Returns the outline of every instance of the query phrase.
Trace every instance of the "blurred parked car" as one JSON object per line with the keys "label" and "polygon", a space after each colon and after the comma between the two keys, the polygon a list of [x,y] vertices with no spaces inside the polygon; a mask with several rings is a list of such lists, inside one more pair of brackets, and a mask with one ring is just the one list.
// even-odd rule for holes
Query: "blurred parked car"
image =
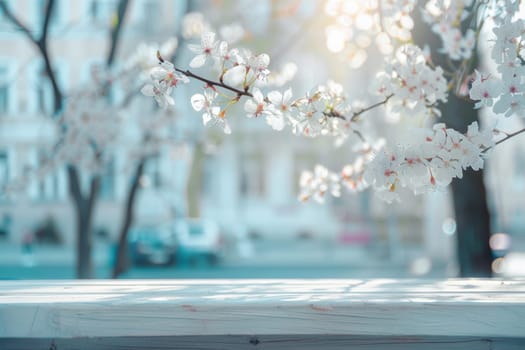
{"label": "blurred parked car", "polygon": [[129,236],[129,245],[130,257],[133,264],[143,264],[166,265],[172,264],[176,261],[177,247],[177,242],[176,237],[170,226],[136,226],[131,229]]}
{"label": "blurred parked car", "polygon": [[180,260],[191,264],[204,262],[210,265],[214,265],[220,260],[223,246],[223,240],[218,225],[212,221],[197,219],[185,219],[176,221],[174,225],[178,246],[178,252]]}

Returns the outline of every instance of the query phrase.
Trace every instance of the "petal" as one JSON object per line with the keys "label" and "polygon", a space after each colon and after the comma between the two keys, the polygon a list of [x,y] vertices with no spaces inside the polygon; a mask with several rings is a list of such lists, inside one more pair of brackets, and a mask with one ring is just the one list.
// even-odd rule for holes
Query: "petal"
{"label": "petal", "polygon": [[288,104],[292,97],[292,88],[288,88],[284,93],[283,100],[283,104]]}
{"label": "petal", "polygon": [[225,134],[231,134],[231,132],[232,132],[230,127],[228,123],[226,122],[225,121],[223,129]]}
{"label": "petal", "polygon": [[278,91],[270,91],[267,96],[270,102],[274,105],[278,106],[283,102],[283,98],[282,94]]}
{"label": "petal", "polygon": [[156,95],[154,89],[153,85],[149,84],[147,84],[140,90],[142,94],[143,94],[146,96],[152,97]]}
{"label": "petal", "polygon": [[175,78],[179,81],[183,83],[185,83],[185,84],[190,82],[189,78],[185,75],[178,73],[176,73],[175,76]]}
{"label": "petal", "polygon": [[165,61],[161,63],[161,67],[167,71],[170,72],[174,71],[174,66],[171,62]]}
{"label": "petal", "polygon": [[254,114],[257,110],[258,104],[254,102],[254,101],[250,99],[245,102],[244,109],[247,113],[252,114]]}
{"label": "petal", "polygon": [[268,66],[270,62],[270,56],[264,53],[257,56],[257,63],[259,67],[264,67],[264,68],[268,67]]}
{"label": "petal", "polygon": [[199,54],[203,52],[201,45],[192,44],[188,44],[188,46],[189,50],[195,53]]}
{"label": "petal", "polygon": [[212,118],[210,114],[209,113],[205,113],[202,115],[203,125],[205,125],[206,126],[209,121],[211,121]]}
{"label": "petal", "polygon": [[165,78],[168,72],[162,67],[155,67],[150,71],[150,75],[153,80],[161,80]]}
{"label": "petal", "polygon": [[224,41],[220,42],[218,51],[221,56],[225,56],[228,52],[228,43]]}
{"label": "petal", "polygon": [[171,105],[175,105],[175,102],[172,96],[168,95],[165,95],[165,99],[167,103],[167,104]]}
{"label": "petal", "polygon": [[254,88],[253,91],[254,100],[259,104],[264,102],[264,97],[262,93],[258,88]]}
{"label": "petal", "polygon": [[233,86],[237,86],[241,85],[244,80],[246,70],[244,66],[236,66],[232,68],[228,70],[227,70],[223,77],[226,84]]}
{"label": "petal", "polygon": [[199,54],[192,59],[189,65],[189,66],[193,68],[197,68],[201,67],[205,64],[207,56],[204,54]]}
{"label": "petal", "polygon": [[191,104],[194,110],[196,111],[200,111],[203,109],[206,102],[206,101],[205,97],[201,94],[194,94],[191,98]]}
{"label": "petal", "polygon": [[284,123],[284,119],[281,115],[277,115],[271,114],[273,115],[268,115],[266,119],[268,124],[275,130],[279,131],[283,130],[285,124]]}
{"label": "petal", "polygon": [[212,46],[215,40],[215,33],[211,32],[206,32],[202,34],[201,39],[201,46],[204,48],[208,48]]}

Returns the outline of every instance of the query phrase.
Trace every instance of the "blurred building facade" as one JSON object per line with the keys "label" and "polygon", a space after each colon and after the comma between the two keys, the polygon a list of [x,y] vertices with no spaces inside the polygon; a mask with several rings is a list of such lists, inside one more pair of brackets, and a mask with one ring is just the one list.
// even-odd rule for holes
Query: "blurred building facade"
{"label": "blurred building facade", "polygon": [[[55,137],[55,126],[52,120],[53,94],[49,80],[44,74],[43,61],[38,51],[21,30],[11,23],[0,10],[0,106],[0,184],[2,188],[23,176],[27,168],[38,168]],[[93,64],[104,62],[109,50],[109,28],[116,15],[118,0],[90,0],[74,1],[58,0],[50,21],[48,44],[53,67],[62,90],[67,94],[68,89],[79,87],[88,81]],[[63,243],[74,244],[75,215],[68,192],[67,174],[64,168],[59,168],[41,179],[33,179],[24,191],[7,196],[4,192],[0,193],[0,220],[7,240],[19,243],[27,233],[34,232],[51,220],[56,226]],[[159,42],[174,34],[173,20],[180,11],[181,2],[171,1],[138,0],[131,2],[118,50],[130,54],[140,42]],[[130,176],[130,169],[126,169],[125,159],[117,156],[108,165],[103,175],[99,203],[96,208],[94,230],[103,235],[115,236],[122,219],[123,203]],[[150,209],[160,207],[155,215],[166,217],[167,213],[158,198],[148,199],[153,194],[162,192],[162,198],[173,196],[173,189],[164,194],[160,187],[171,187],[172,183],[161,184],[158,173],[172,171],[171,167],[178,166],[168,152],[148,162],[142,183],[149,189],[144,197],[149,204],[141,204]],[[6,4],[35,37],[39,36],[46,4],[46,0],[7,0]],[[171,12],[173,16],[160,16]]]}

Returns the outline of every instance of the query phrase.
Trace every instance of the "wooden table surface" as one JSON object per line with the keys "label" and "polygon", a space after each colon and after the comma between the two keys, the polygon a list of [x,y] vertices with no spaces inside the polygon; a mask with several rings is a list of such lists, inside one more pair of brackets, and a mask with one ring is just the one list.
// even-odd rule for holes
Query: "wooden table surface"
{"label": "wooden table surface", "polygon": [[[0,343],[8,344],[14,349],[30,349],[20,344],[38,344],[51,341],[64,341],[73,348],[83,339],[127,339],[133,336],[137,342],[164,344],[179,339],[184,344],[195,344],[195,336],[217,346],[230,338],[232,344],[220,348],[236,348],[232,336],[242,336],[243,344],[262,348],[262,338],[275,341],[281,339],[312,339],[299,347],[306,348],[315,343],[314,339],[331,339],[339,347],[354,340],[369,345],[378,339],[394,339],[393,344],[412,343],[440,339],[484,349],[477,341],[504,345],[508,348],[525,349],[525,280],[477,279],[427,280],[337,280],[310,279],[306,280],[137,280],[43,281],[1,281],[0,287]],[[160,338],[167,341],[158,343]]]}

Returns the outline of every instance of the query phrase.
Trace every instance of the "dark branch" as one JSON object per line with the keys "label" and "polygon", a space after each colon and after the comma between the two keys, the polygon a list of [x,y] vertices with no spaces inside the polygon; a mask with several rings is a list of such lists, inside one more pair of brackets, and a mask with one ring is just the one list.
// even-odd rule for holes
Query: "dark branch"
{"label": "dark branch", "polygon": [[24,33],[31,42],[38,46],[38,42],[30,31],[28,27],[21,22],[10,10],[5,1],[6,0],[0,0],[0,8],[1,8],[3,12],[5,17],[10,21]]}
{"label": "dark branch", "polygon": [[117,11],[117,19],[112,25],[110,36],[111,38],[110,50],[107,59],[106,63],[109,68],[114,60],[121,32],[122,32],[122,28],[125,16],[127,12],[129,1],[127,0],[120,0],[118,4]]}
{"label": "dark branch", "polygon": [[142,157],[139,162],[134,175],[131,180],[127,194],[124,218],[119,236],[119,241],[116,262],[113,269],[112,278],[116,278],[126,270],[127,266],[127,239],[130,227],[133,224],[134,218],[133,212],[137,194],[140,188],[140,180],[142,176],[147,158],[146,157]]}
{"label": "dark branch", "polygon": [[231,91],[236,93],[239,96],[243,96],[254,97],[252,96],[254,95],[249,92],[238,89],[225,84],[224,83],[210,80],[195,74],[188,70],[182,70],[178,68],[175,68],[176,71],[190,78],[194,78],[195,79],[206,83],[207,85],[220,87]]}
{"label": "dark branch", "polygon": [[[69,188],[69,192],[74,199],[74,201],[77,206],[77,207],[81,206],[82,198],[82,194],[79,177],[78,170],[74,166],[70,165],[67,166],[68,178]],[[80,211],[80,208],[77,209]]]}
{"label": "dark branch", "polygon": [[39,40],[39,44],[45,46],[47,42],[47,38],[49,29],[50,20],[53,15],[53,10],[55,6],[55,0],[48,0],[46,5],[44,21],[42,27],[41,36]]}
{"label": "dark branch", "polygon": [[10,10],[4,0],[0,0],[0,7],[4,12],[5,17],[19,28],[26,36],[38,49],[41,54],[44,61],[44,67],[46,74],[49,78],[51,83],[54,95],[54,110],[55,114],[59,112],[62,106],[63,98],[62,92],[57,82],[55,74],[53,70],[47,47],[47,32],[48,34],[50,20],[55,3],[55,0],[48,0],[44,16],[44,21],[42,25],[40,38],[37,40],[29,30]]}

